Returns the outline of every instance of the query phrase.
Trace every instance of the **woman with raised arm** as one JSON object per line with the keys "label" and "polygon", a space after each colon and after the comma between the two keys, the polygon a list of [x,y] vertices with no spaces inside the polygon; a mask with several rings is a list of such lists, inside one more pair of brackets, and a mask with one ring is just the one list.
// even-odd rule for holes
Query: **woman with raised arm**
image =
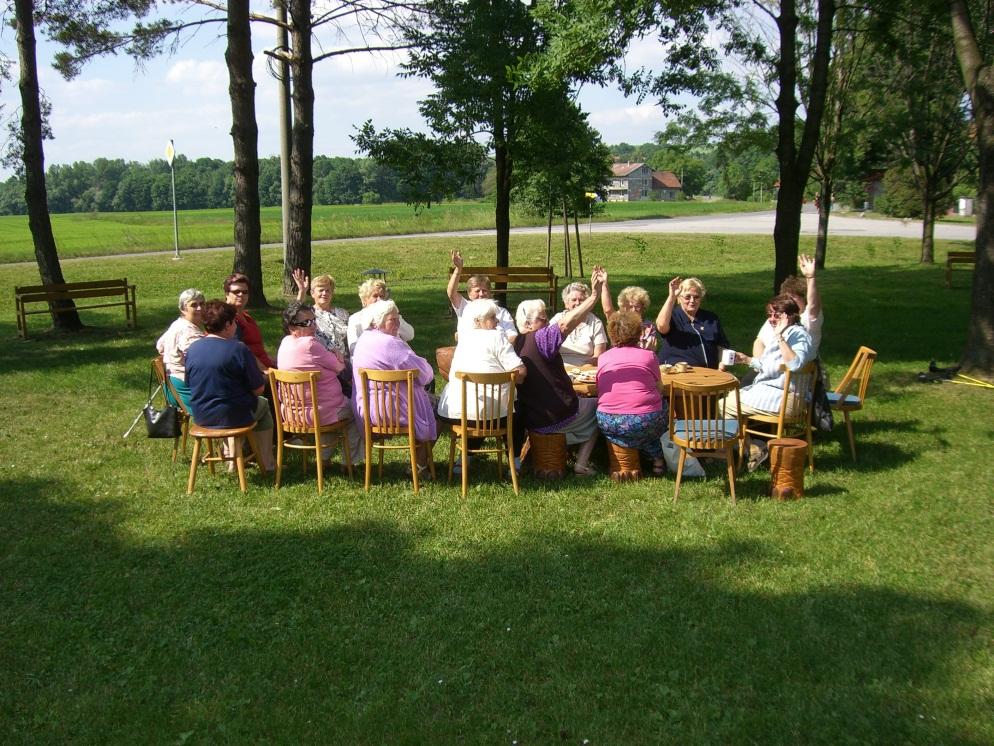
{"label": "woman with raised arm", "polygon": [[[567,337],[560,349],[564,362],[568,365],[578,366],[589,365],[597,365],[598,356],[607,349],[608,339],[602,322],[591,311],[580,322]],[[591,295],[589,287],[581,282],[572,282],[562,290],[563,309],[550,320],[550,324],[557,324],[564,315],[578,306]]]}
{"label": "woman with raised arm", "polygon": [[[799,265],[803,278],[792,276],[785,279],[780,286],[780,294],[790,296],[800,310],[799,322],[811,336],[814,350],[814,357],[818,357],[824,320],[820,295],[817,285],[815,260],[810,256],[802,254],[799,258]],[[763,323],[753,344],[753,357],[761,357],[765,349],[776,342],[774,326],[768,321]]]}
{"label": "woman with raised arm", "polygon": [[658,357],[660,363],[674,364],[680,362],[685,362],[693,366],[723,369],[721,362],[721,349],[731,348],[717,314],[700,308],[706,291],[702,282],[695,277],[685,278],[675,277],[669,282],[667,298],[656,319],[656,328],[663,340]]}
{"label": "woman with raised arm", "polygon": [[603,274],[604,281],[600,296],[602,308],[606,320],[619,310],[633,312],[639,316],[641,325],[639,347],[643,349],[656,350],[658,342],[655,327],[651,321],[645,319],[645,313],[650,309],[650,296],[644,288],[637,286],[629,286],[622,289],[618,296],[616,308],[612,300],[608,284],[607,274],[605,270]]}
{"label": "woman with raised arm", "polygon": [[600,294],[604,280],[603,268],[595,266],[591,279],[592,294],[553,325],[549,323],[544,300],[525,300],[517,307],[516,316],[519,334],[514,343],[515,351],[525,364],[527,376],[518,388],[518,403],[515,420],[516,429],[529,429],[543,434],[564,433],[568,445],[579,445],[573,472],[587,477],[597,472],[588,462],[597,438],[596,399],[578,397],[565,370],[560,348],[567,337],[594,307]]}
{"label": "woman with raised arm", "polygon": [[325,274],[310,280],[305,272],[299,268],[294,270],[293,276],[298,288],[297,301],[302,303],[308,290],[314,302],[313,311],[316,321],[315,337],[326,350],[340,355],[346,367],[337,375],[345,396],[350,397],[352,381],[349,346],[347,337],[349,314],[345,309],[334,305],[335,289],[335,281],[332,276]]}
{"label": "woman with raised arm", "polygon": [[[447,294],[452,308],[458,319],[457,328],[457,335],[465,330],[471,330],[475,328],[474,320],[466,317],[464,313],[464,309],[469,301],[481,299],[491,299],[492,293],[490,278],[486,275],[478,274],[470,276],[467,280],[467,293],[468,299],[458,292],[459,280],[464,264],[460,250],[456,250],[451,253],[451,259],[453,270],[448,283]],[[505,332],[509,340],[513,341],[517,334],[517,330],[510,314],[505,308],[495,304],[497,327]]]}

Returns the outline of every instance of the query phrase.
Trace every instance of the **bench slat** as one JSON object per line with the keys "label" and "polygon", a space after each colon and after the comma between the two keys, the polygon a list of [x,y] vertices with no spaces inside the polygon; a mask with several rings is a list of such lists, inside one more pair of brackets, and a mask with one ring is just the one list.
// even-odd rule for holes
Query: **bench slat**
{"label": "bench slat", "polygon": [[[72,311],[121,306],[125,308],[126,321],[129,328],[137,325],[137,315],[135,295],[136,286],[128,283],[126,278],[112,280],[104,280],[15,287],[15,305],[18,333],[23,338],[27,338],[27,316],[44,313],[67,313]],[[78,305],[73,308],[60,308],[53,305],[61,301],[95,298],[106,298],[120,296],[120,300],[109,302]],[[38,309],[26,309],[27,303],[44,303],[47,307]]]}

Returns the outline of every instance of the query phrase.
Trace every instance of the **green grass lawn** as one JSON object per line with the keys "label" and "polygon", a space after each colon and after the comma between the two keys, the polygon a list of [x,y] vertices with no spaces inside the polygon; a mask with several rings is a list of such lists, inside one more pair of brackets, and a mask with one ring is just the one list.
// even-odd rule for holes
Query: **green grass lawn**
{"label": "green grass lawn", "polygon": [[[402,204],[330,206],[315,206],[312,218],[314,240],[492,228],[494,224],[494,206],[486,202],[457,201],[441,203],[416,215],[411,206]],[[173,218],[171,212],[52,214],[53,230],[61,258],[174,250]],[[609,203],[597,220],[603,222],[647,218],[679,217],[727,212],[755,211],[762,208],[755,203],[716,200],[709,201]],[[233,242],[233,212],[228,209],[181,211],[179,215],[180,249],[228,246]],[[25,215],[0,217],[0,263],[34,261],[33,247]],[[282,241],[280,208],[274,207],[261,210],[263,244]],[[515,213],[511,218],[514,226],[545,224],[543,219]]]}
{"label": "green grass lawn", "polygon": [[[194,496],[184,494],[188,464],[169,463],[170,442],[121,437],[143,401],[153,341],[175,315],[175,296],[191,284],[214,296],[232,261],[222,253],[72,262],[68,280],[126,276],[138,282],[139,330],[124,331],[121,309],[84,312],[89,330],[74,338],[45,333],[37,316],[31,341],[15,340],[11,287],[35,279],[33,266],[5,268],[0,297],[0,592],[0,733],[5,743],[450,743],[545,744],[770,743],[994,743],[994,469],[990,457],[994,399],[987,389],[915,381],[931,358],[950,364],[964,345],[969,290],[964,279],[945,291],[941,267],[920,267],[916,242],[833,238],[822,286],[827,319],[822,357],[837,380],[861,343],[879,350],[867,411],[855,415],[859,463],[850,462],[843,428],[816,437],[816,467],[801,501],[777,504],[765,497],[769,472],[740,476],[738,505],[731,506],[720,464],[707,465],[709,478],[685,483],[674,505],[672,476],[619,485],[604,477],[543,484],[525,475],[520,497],[474,466],[468,499],[442,481],[414,496],[395,461],[371,492],[335,473],[321,495],[295,462],[278,492],[253,473],[245,496],[229,476],[201,474]],[[607,265],[614,288],[643,283],[657,308],[670,276],[696,274],[708,285],[707,307],[719,313],[736,348],[747,349],[761,320],[772,274],[770,239],[754,237],[644,236],[644,244],[600,233],[584,242],[584,257]],[[489,239],[346,243],[316,248],[314,268],[336,275],[342,305],[356,307],[353,288],[365,266],[388,267],[394,296],[417,332],[413,347],[428,357],[452,336],[443,293],[450,246],[460,245],[468,263],[490,263],[494,249]],[[512,237],[515,264],[544,260],[542,237]],[[258,313],[270,349],[277,345],[278,310]],[[266,281],[275,289],[280,268],[278,250],[265,251]]]}

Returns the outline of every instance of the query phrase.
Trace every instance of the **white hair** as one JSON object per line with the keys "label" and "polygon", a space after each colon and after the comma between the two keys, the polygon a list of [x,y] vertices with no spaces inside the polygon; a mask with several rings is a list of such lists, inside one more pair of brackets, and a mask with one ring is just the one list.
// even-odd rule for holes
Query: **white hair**
{"label": "white hair", "polygon": [[565,304],[570,294],[576,291],[579,291],[583,293],[586,300],[590,295],[590,288],[585,284],[581,282],[572,282],[563,289],[561,295],[563,303]]}
{"label": "white hair", "polygon": [[384,318],[392,313],[399,313],[399,309],[394,301],[381,299],[373,303],[365,309],[366,316],[367,328],[380,328],[383,322]]}
{"label": "white hair", "polygon": [[462,312],[463,316],[477,323],[481,322],[490,318],[496,318],[497,312],[497,305],[492,299],[477,299],[468,302]]}
{"label": "white hair", "polygon": [[178,308],[181,312],[185,310],[187,305],[192,301],[199,299],[201,302],[205,302],[205,296],[201,290],[193,288],[189,288],[180,293],[178,300]]}
{"label": "white hair", "polygon": [[546,305],[542,299],[534,299],[532,300],[524,300],[517,306],[515,317],[516,325],[520,333],[525,333],[525,327],[529,323],[539,314],[546,310]]}

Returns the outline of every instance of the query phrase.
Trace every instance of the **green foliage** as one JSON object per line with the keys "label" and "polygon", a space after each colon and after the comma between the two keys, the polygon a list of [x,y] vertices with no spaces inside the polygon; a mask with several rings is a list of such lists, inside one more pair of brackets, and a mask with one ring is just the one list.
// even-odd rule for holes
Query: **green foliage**
{"label": "green foliage", "polygon": [[897,165],[887,170],[883,179],[883,194],[876,199],[875,204],[876,210],[885,214],[896,217],[921,219],[923,213],[922,194],[913,177],[909,166]]}
{"label": "green foliage", "polygon": [[[0,369],[5,391],[0,400],[0,603],[4,624],[0,727],[9,743],[259,742],[440,743],[961,743],[994,743],[989,694],[994,684],[994,558],[990,501],[990,391],[968,386],[918,384],[914,377],[934,357],[946,364],[963,347],[969,290],[942,291],[942,268],[915,265],[916,242],[838,238],[821,284],[828,322],[821,355],[836,382],[861,342],[880,351],[866,410],[854,415],[859,463],[850,461],[843,426],[816,437],[816,466],[799,501],[779,504],[768,499],[769,471],[739,476],[739,504],[730,505],[721,465],[705,462],[707,479],[686,481],[675,504],[672,476],[616,485],[605,477],[541,484],[525,474],[520,497],[496,481],[492,462],[474,463],[467,500],[442,480],[413,495],[395,458],[369,493],[336,471],[318,496],[313,474],[292,460],[279,492],[253,470],[244,496],[230,475],[201,473],[194,496],[184,494],[188,464],[169,462],[170,442],[120,437],[143,402],[153,341],[174,317],[177,291],[193,285],[213,292],[230,269],[230,252],[72,262],[73,279],[138,277],[139,330],[123,332],[120,308],[84,312],[90,329],[78,337],[39,333],[31,342],[15,342],[11,292],[0,294]],[[621,235],[594,235],[583,244],[590,261],[607,265],[617,286],[643,284],[658,302],[671,275],[699,275],[708,285],[707,307],[719,314],[736,348],[746,349],[761,319],[769,278],[769,237],[734,236],[715,257],[708,236],[644,235],[645,254]],[[356,309],[355,289],[366,266],[389,267],[393,295],[418,332],[413,345],[429,359],[455,328],[443,309],[448,250],[459,247],[469,263],[487,263],[494,240],[473,237],[315,246],[314,269],[335,274],[340,304]],[[513,255],[526,265],[545,259],[543,236],[514,236]],[[282,271],[279,248],[262,250],[267,284],[275,287]],[[270,349],[278,343],[278,312],[258,313]],[[10,285],[34,282],[33,266],[5,268]]]}

